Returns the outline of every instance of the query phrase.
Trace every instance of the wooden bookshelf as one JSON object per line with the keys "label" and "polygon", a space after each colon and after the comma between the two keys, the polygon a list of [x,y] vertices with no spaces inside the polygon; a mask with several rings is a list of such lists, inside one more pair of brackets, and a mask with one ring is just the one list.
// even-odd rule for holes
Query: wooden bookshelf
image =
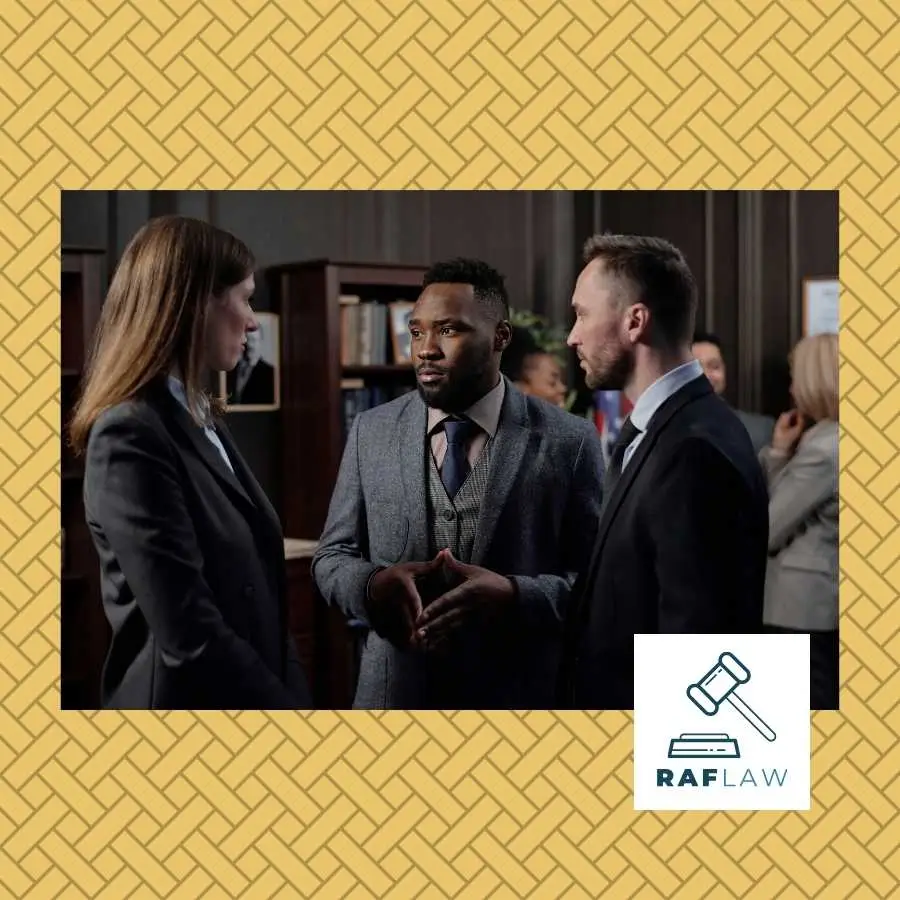
{"label": "wooden bookshelf", "polygon": [[74,459],[69,447],[67,429],[84,370],[88,348],[98,320],[105,290],[105,254],[102,250],[87,248],[63,248],[61,258],[61,403],[62,433],[61,456],[61,524],[63,529],[61,575],[61,703],[62,709],[93,709],[99,707],[101,671],[109,641],[109,630],[100,601],[99,564],[85,520],[82,496],[83,467],[80,460]]}
{"label": "wooden bookshelf", "polygon": [[[361,303],[415,302],[420,292],[425,267],[312,260],[273,267],[266,272],[273,311],[280,315],[281,351],[282,515],[284,532],[288,537],[317,541],[323,529],[344,446],[347,417],[345,394],[359,392],[383,395],[385,400],[400,390],[415,388],[413,364],[393,362],[393,343],[384,348],[385,363],[342,365],[341,328],[341,295],[356,295]],[[351,706],[357,673],[359,631],[350,626],[340,611],[327,605],[314,588],[310,573],[311,552],[289,560],[288,599],[291,631],[310,679],[317,707],[341,709]],[[390,343],[390,327],[384,338]]]}
{"label": "wooden bookshelf", "polygon": [[420,293],[425,267],[316,260],[275,266],[265,272],[274,311],[280,315],[282,364],[281,369],[282,467],[284,490],[282,512],[285,535],[316,540],[322,532],[343,449],[345,426],[343,386],[350,379],[389,394],[415,385],[413,364],[341,365],[341,295],[357,295],[361,302],[375,301],[384,305],[397,301],[415,302]]}

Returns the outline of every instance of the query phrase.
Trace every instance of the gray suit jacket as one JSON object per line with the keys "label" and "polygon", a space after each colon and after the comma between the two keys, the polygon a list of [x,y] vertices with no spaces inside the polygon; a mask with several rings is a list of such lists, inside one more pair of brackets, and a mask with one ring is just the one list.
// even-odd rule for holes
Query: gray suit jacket
{"label": "gray suit jacket", "polygon": [[760,460],[769,483],[770,505],[769,561],[767,569],[764,614],[764,623],[802,631],[835,630],[838,626],[838,423],[823,420],[810,428],[803,436],[793,457],[776,453],[769,447],[760,452]]}
{"label": "gray suit jacket", "polygon": [[[509,381],[493,448],[491,467],[479,519],[471,562],[515,579],[519,606],[497,633],[466,633],[452,651],[440,657],[397,648],[370,631],[366,637],[354,706],[364,708],[550,708],[553,704],[565,610],[576,575],[587,566],[597,528],[601,499],[602,453],[598,434],[590,423],[518,391]],[[364,602],[368,579],[378,566],[430,559],[426,482],[426,407],[416,392],[358,415],[349,435],[323,535],[311,569],[317,586],[327,602],[338,605],[348,617],[366,621]]]}
{"label": "gray suit jacket", "polygon": [[773,419],[767,416],[735,409],[733,410],[748,432],[755,453],[759,454],[762,449],[771,443],[775,423]]}

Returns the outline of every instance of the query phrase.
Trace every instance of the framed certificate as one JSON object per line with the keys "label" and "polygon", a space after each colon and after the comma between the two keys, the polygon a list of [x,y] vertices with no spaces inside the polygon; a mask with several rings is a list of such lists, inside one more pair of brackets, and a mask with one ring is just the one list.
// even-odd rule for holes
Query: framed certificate
{"label": "framed certificate", "polygon": [[839,302],[840,284],[838,278],[806,278],[803,283],[803,311],[802,334],[808,336],[820,333],[839,333]]}

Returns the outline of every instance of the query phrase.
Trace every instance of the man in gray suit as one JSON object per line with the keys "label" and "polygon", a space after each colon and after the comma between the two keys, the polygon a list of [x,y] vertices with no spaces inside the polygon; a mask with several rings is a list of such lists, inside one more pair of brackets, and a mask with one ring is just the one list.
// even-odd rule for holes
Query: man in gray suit
{"label": "man in gray suit", "polygon": [[[716,394],[723,398],[726,387],[726,369],[719,338],[712,333],[698,332],[693,336],[692,353],[701,365]],[[764,415],[732,409],[745,427],[750,437],[756,455],[763,448],[770,444],[775,423],[773,419]]]}
{"label": "man in gray suit", "polygon": [[597,527],[601,498],[602,454],[597,432],[589,423],[536,398],[524,395],[500,374],[500,357],[510,340],[508,299],[502,276],[482,261],[457,259],[431,267],[409,322],[418,391],[358,415],[351,428],[320,546],[313,561],[313,578],[325,599],[368,625],[354,706],[360,708],[545,708],[552,707],[565,610],[576,575],[586,567]]}

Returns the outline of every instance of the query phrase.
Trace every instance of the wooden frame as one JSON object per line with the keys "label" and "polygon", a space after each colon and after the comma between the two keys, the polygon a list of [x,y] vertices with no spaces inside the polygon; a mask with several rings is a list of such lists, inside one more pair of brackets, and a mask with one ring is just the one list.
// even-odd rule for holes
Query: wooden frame
{"label": "wooden frame", "polygon": [[411,347],[411,338],[408,326],[409,316],[415,304],[405,301],[396,301],[389,304],[389,312],[392,344],[395,364],[406,364],[412,362]]}
{"label": "wooden frame", "polygon": [[226,402],[226,412],[267,412],[280,410],[281,350],[279,316],[273,313],[259,312],[255,314],[259,324],[258,331],[248,334],[248,351],[252,353],[257,341],[260,356],[251,373],[238,392],[237,380],[240,373],[240,363],[232,372],[219,372],[219,394]]}

